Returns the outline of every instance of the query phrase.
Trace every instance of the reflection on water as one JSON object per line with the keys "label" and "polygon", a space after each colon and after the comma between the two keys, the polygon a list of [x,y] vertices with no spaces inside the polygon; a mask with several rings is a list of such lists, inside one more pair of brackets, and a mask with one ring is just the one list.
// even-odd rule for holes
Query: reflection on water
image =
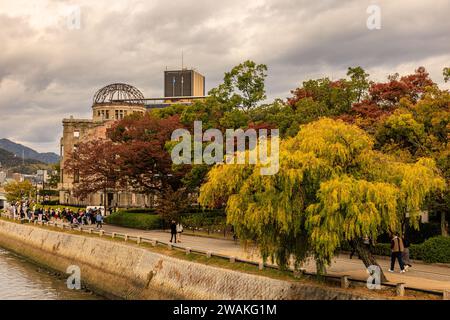
{"label": "reflection on water", "polygon": [[81,300],[79,299],[94,300],[101,299],[101,297],[83,290],[68,290],[65,280],[49,274],[37,266],[29,262],[18,256],[0,248],[0,300],[8,300],[12,299],[27,300]]}

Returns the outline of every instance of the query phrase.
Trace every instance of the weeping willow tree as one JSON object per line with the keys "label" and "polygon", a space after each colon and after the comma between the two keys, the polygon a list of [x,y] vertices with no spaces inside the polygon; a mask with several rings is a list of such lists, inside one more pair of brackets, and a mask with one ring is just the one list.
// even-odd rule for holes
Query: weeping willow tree
{"label": "weeping willow tree", "polygon": [[378,264],[361,242],[363,237],[375,239],[383,232],[401,232],[401,225],[407,215],[412,226],[418,228],[420,213],[427,195],[444,187],[444,181],[440,176],[433,160],[424,158],[414,163],[399,162],[373,149],[373,141],[366,133],[357,127],[338,121],[325,118],[303,126],[297,136],[281,142],[279,155],[280,169],[276,175],[264,176],[260,174],[261,165],[217,165],[209,172],[207,182],[201,187],[199,201],[204,206],[212,207],[225,204],[228,223],[233,225],[240,239],[257,241],[264,260],[270,258],[285,268],[293,257],[296,269],[310,256],[316,260],[318,273],[324,273],[339,248],[346,242],[353,242],[365,265]]}

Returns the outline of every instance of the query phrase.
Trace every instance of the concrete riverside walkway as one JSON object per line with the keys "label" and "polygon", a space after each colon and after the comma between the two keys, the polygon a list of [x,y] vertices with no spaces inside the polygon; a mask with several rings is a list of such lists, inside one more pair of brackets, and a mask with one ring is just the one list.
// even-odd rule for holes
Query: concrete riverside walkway
{"label": "concrete riverside walkway", "polygon": [[[434,265],[422,263],[414,263],[412,269],[400,275],[398,263],[395,265],[396,272],[392,273],[386,272],[389,268],[390,260],[383,258],[377,260],[384,271],[389,282],[394,283],[404,283],[408,287],[439,291],[450,290],[450,267]],[[237,242],[230,240],[187,235],[182,234],[180,246],[198,249],[259,262],[261,261],[257,248],[244,248]],[[327,270],[329,274],[336,275],[348,275],[353,278],[357,279],[366,280],[368,276],[366,269],[362,261],[358,259],[356,254],[351,260],[347,255],[340,255],[335,258],[331,265]],[[150,238],[165,242],[169,242],[170,238],[170,233],[162,231],[148,231],[121,227],[109,225],[105,225],[103,229],[106,231]],[[316,270],[314,261],[308,261],[303,267],[309,272],[315,272]]]}

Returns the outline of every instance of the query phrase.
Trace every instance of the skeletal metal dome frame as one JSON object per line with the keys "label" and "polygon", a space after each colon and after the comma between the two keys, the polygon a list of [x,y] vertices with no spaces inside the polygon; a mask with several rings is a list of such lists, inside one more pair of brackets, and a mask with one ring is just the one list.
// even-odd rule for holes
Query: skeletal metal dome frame
{"label": "skeletal metal dome frame", "polygon": [[139,105],[144,104],[144,97],[142,93],[135,87],[127,84],[121,83],[115,83],[104,87],[96,92],[94,96],[93,101],[94,105],[98,104],[102,104],[115,103],[122,101],[126,101],[127,104],[137,104]]}

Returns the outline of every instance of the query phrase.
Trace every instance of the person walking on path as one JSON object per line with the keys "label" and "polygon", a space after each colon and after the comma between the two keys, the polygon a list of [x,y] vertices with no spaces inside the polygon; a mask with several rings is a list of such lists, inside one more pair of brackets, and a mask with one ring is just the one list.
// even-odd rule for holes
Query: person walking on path
{"label": "person walking on path", "polygon": [[400,273],[404,273],[405,272],[404,267],[402,256],[404,249],[404,245],[402,240],[399,236],[397,232],[391,241],[391,265],[389,270],[387,271],[392,272],[394,272],[395,263],[396,259],[398,260],[400,267]]}
{"label": "person walking on path", "polygon": [[409,240],[405,237],[403,239],[404,250],[402,255],[402,259],[405,266],[405,269],[407,272],[408,268],[412,267],[412,265],[410,259],[410,255],[409,250],[410,244]]}
{"label": "person walking on path", "polygon": [[183,231],[183,226],[180,222],[176,225],[176,228],[178,239],[179,244],[181,241],[181,234]]}
{"label": "person walking on path", "polygon": [[96,228],[99,229],[99,228],[102,229],[103,219],[103,217],[99,210],[96,216]]}
{"label": "person walking on path", "polygon": [[171,233],[171,237],[170,242],[172,243],[174,239],[175,244],[177,241],[177,225],[175,221],[176,220],[172,220],[170,226]]}

